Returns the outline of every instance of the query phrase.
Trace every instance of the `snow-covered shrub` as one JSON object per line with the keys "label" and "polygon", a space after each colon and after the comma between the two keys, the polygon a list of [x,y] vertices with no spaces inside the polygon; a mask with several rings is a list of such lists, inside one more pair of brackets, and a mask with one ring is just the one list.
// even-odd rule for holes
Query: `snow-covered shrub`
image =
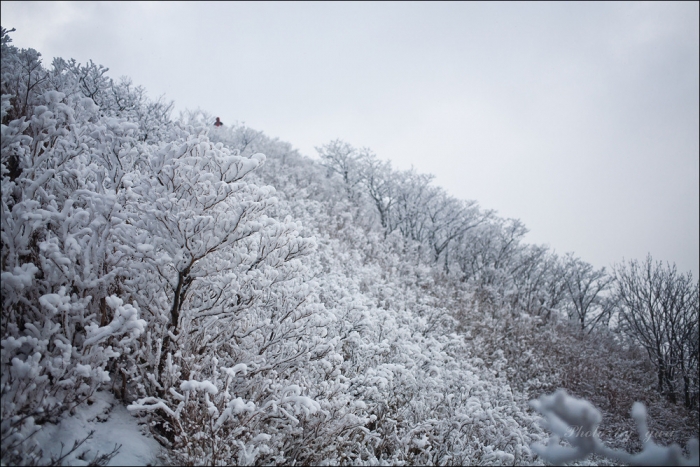
{"label": "snow-covered shrub", "polygon": [[[124,271],[119,267],[118,246],[113,234],[124,221],[118,190],[117,171],[108,164],[133,147],[129,123],[98,117],[96,105],[89,98],[76,96],[69,98],[61,91],[51,90],[37,97],[29,119],[12,120],[2,126],[2,407],[3,453],[16,453],[35,425],[51,420],[86,398],[100,385],[109,380],[108,367],[115,359],[134,352],[136,339],[144,329],[145,322],[139,318],[139,311],[135,304],[123,304],[116,283]],[[3,99],[3,115],[9,101]]]}

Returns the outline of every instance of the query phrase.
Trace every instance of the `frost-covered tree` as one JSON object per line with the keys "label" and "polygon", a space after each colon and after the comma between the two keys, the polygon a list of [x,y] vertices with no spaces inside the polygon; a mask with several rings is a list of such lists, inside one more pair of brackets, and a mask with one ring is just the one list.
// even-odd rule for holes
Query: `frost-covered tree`
{"label": "frost-covered tree", "polygon": [[15,30],[8,31],[2,27],[1,34],[1,72],[2,80],[1,93],[8,96],[10,106],[5,108],[3,118],[3,123],[23,117],[29,117],[32,113],[33,106],[43,104],[42,95],[48,89],[46,85],[50,74],[41,65],[40,53],[33,49],[18,49],[10,44],[12,41],[8,33]]}
{"label": "frost-covered tree", "polygon": [[379,216],[381,226],[384,230],[386,235],[392,233],[397,227],[393,214],[399,188],[394,178],[394,174],[389,161],[379,161],[374,154],[370,154],[363,162],[362,169],[362,179],[366,191],[373,203]]}
{"label": "frost-covered tree", "polygon": [[566,276],[565,281],[565,288],[567,293],[569,317],[578,322],[581,330],[591,329],[600,323],[606,324],[610,317],[612,302],[605,295],[613,279],[612,276],[607,275],[604,268],[596,270],[589,264],[570,254],[565,259]]}
{"label": "frost-covered tree", "polygon": [[617,301],[621,329],[646,351],[650,359],[656,367],[659,391],[675,403],[681,391],[685,406],[689,408],[697,407],[698,401],[698,330],[699,313],[698,282],[693,280],[691,273],[679,274],[674,265],[664,265],[660,262],[654,262],[650,255],[642,263],[632,260],[615,267],[615,294]]}
{"label": "frost-covered tree", "polygon": [[352,199],[356,196],[356,188],[360,183],[362,179],[361,162],[365,155],[360,152],[347,143],[337,140],[335,140],[316,149],[329,172],[339,175],[344,183],[348,197]]}
{"label": "frost-covered tree", "polygon": [[547,318],[554,312],[558,312],[565,301],[566,286],[565,275],[566,269],[558,257],[544,246],[528,245],[521,249],[516,265],[512,271],[515,291],[511,299],[511,303],[515,308],[524,310],[533,315]]}

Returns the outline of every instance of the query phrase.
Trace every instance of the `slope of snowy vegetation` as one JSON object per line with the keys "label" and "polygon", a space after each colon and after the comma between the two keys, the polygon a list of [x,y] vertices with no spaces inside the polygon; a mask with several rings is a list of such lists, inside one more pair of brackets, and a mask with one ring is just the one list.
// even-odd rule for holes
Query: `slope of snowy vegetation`
{"label": "slope of snowy vegetation", "polygon": [[[291,146],[242,125],[214,128],[211,116],[198,111],[171,120],[171,103],[151,100],[128,80],[112,81],[103,67],[55,58],[50,69],[43,68],[37,51],[16,49],[2,29],[2,464],[47,464],[53,454],[41,448],[48,430],[113,395],[146,426],[165,451],[163,461],[180,465],[249,464],[538,464],[661,447],[637,436],[642,411],[629,412],[635,400],[643,402],[650,411],[650,432],[662,446],[698,436],[698,282],[653,262],[621,264],[612,276],[571,255],[560,257],[545,247],[523,243],[526,228],[517,220],[501,218],[475,203],[454,199],[420,173],[396,170],[370,152],[336,140],[319,148],[320,161],[301,156]],[[651,342],[640,328],[646,313],[633,301],[642,292],[659,293],[663,313],[674,318]],[[667,457],[612,457],[619,462],[697,462],[697,444]],[[592,402],[601,412],[561,392],[527,403],[560,387]],[[583,426],[595,427],[595,437],[565,432]],[[564,446],[547,435],[563,428]],[[541,414],[550,421],[546,431],[540,424]]]}

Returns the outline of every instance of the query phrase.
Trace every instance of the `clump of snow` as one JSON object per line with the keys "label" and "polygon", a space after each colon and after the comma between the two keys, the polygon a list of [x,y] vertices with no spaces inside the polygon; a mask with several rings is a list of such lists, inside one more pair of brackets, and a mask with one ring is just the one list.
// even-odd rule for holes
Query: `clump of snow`
{"label": "clump of snow", "polygon": [[209,381],[195,381],[191,380],[189,381],[185,381],[181,383],[180,388],[181,391],[204,391],[210,394],[214,395],[218,393],[218,390],[214,384]]}
{"label": "clump of snow", "polygon": [[108,296],[105,301],[114,311],[114,319],[107,326],[99,327],[95,325],[86,326],[88,338],[84,341],[84,346],[92,345],[113,335],[129,332],[135,337],[141,334],[146,326],[146,321],[138,318],[138,310],[132,305],[128,304],[124,305],[122,300],[115,296]]}

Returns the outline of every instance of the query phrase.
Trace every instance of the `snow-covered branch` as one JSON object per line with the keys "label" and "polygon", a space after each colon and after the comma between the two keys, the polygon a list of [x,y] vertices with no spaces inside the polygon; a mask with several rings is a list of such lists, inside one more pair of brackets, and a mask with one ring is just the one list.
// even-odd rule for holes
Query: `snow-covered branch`
{"label": "snow-covered branch", "polygon": [[[697,439],[691,439],[687,446],[688,455],[684,457],[682,448],[676,444],[669,446],[661,446],[655,443],[648,429],[647,422],[647,414],[644,405],[638,402],[633,405],[631,415],[635,422],[639,437],[643,444],[643,450],[635,454],[607,447],[598,436],[598,428],[603,415],[588,401],[571,397],[561,388],[553,394],[540,396],[539,399],[531,401],[531,406],[545,418],[545,427],[553,433],[547,445],[535,443],[531,447],[540,457],[553,464],[557,464],[585,460],[589,455],[596,454],[617,461],[633,465],[684,466],[696,466],[700,460]],[[562,441],[569,445],[561,445]]]}

